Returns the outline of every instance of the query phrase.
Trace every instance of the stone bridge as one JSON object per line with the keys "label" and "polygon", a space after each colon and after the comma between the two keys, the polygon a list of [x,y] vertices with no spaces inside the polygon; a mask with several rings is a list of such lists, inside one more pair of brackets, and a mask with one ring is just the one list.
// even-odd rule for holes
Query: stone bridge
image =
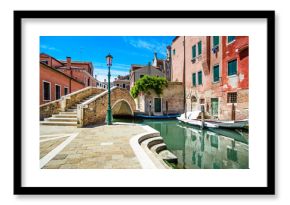
{"label": "stone bridge", "polygon": [[[84,126],[101,123],[105,122],[108,106],[108,91],[105,91],[97,95],[89,100],[77,105],[77,110],[78,126],[82,127]],[[119,115],[133,116],[136,109],[135,101],[127,89],[116,87],[111,87],[111,104],[112,112],[113,116]]]}
{"label": "stone bridge", "polygon": [[[94,87],[88,87],[62,97],[60,100],[50,102],[46,104],[40,106],[40,120],[42,125],[58,125],[62,126],[66,125],[82,127],[88,125],[100,123],[104,123],[106,117],[108,101],[108,91]],[[116,87],[111,87],[111,102],[112,114],[116,116],[117,115],[133,116],[135,111],[136,107],[134,100],[127,89]]]}

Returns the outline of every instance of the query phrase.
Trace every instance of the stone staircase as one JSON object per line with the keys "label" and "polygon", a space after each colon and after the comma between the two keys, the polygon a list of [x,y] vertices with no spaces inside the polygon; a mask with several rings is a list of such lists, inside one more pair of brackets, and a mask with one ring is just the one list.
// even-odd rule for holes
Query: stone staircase
{"label": "stone staircase", "polygon": [[40,123],[41,125],[45,125],[62,126],[77,126],[77,105],[89,100],[97,95],[98,94],[93,94],[83,99],[76,104],[70,107],[67,111],[52,115],[52,117],[46,118],[42,121]]}
{"label": "stone staircase", "polygon": [[[165,162],[164,164],[165,161],[169,163],[177,164],[177,157],[167,149],[167,147],[163,140],[163,138],[158,134],[156,135],[150,135],[140,138],[139,141],[140,146],[146,151],[147,149],[147,154],[152,157],[151,158],[157,167],[161,168],[161,167],[165,167],[170,168]],[[154,159],[158,159],[159,162],[161,161],[163,165],[161,166],[160,165],[158,162],[154,161]]]}

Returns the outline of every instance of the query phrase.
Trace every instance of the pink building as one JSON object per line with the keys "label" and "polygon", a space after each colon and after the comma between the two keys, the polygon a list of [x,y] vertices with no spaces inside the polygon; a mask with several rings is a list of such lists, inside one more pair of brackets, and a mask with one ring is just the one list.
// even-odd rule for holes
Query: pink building
{"label": "pink building", "polygon": [[200,110],[202,104],[205,109],[212,117],[224,120],[237,119],[243,119],[248,118],[248,54],[247,50],[248,46],[248,37],[234,36],[177,36],[172,43],[172,81],[183,82],[183,74],[185,68],[185,75],[186,107],[186,111]]}

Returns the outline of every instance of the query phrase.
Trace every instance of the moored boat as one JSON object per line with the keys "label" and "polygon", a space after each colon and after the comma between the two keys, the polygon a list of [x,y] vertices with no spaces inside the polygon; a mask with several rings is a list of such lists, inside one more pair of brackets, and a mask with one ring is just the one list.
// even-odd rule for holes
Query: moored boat
{"label": "moored boat", "polygon": [[[193,112],[189,112],[188,111],[187,116],[185,119],[185,114],[183,114],[179,117],[177,117],[178,120],[182,122],[187,124],[192,125],[203,127],[212,128],[234,128],[232,129],[239,128],[244,128],[248,126],[248,121],[247,119],[243,120],[236,120],[226,121],[222,120],[206,119],[202,120],[200,116],[201,115],[201,111],[195,111]],[[206,117],[209,115],[205,115]]]}

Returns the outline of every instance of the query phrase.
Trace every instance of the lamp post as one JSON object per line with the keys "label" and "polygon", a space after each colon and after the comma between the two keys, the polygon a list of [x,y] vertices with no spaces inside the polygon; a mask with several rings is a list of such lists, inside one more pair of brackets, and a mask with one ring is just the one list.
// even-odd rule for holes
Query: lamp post
{"label": "lamp post", "polygon": [[112,113],[111,106],[110,91],[110,75],[111,77],[110,70],[111,65],[112,67],[112,62],[113,56],[109,53],[106,57],[107,64],[108,68],[108,87],[107,85],[108,89],[108,106],[106,119],[107,123],[107,125],[112,125]]}

